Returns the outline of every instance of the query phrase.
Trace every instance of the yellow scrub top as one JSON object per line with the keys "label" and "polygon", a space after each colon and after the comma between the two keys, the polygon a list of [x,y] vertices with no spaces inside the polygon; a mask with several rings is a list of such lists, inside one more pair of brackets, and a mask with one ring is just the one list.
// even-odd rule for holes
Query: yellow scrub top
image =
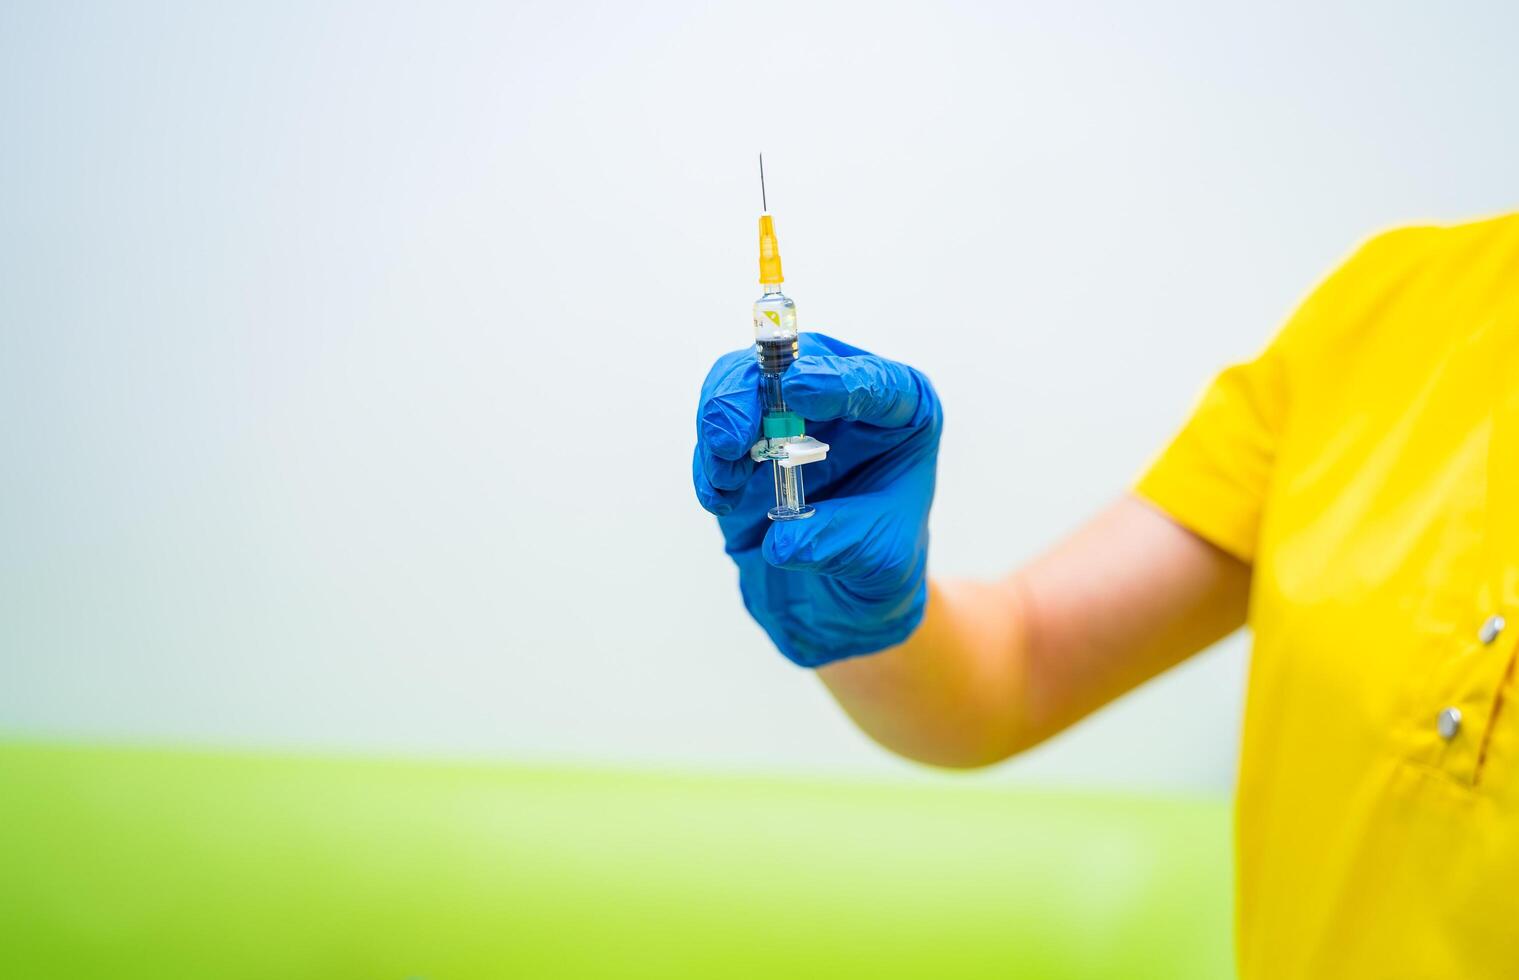
{"label": "yellow scrub top", "polygon": [[1259,356],[1218,375],[1185,426],[1136,484],[1137,492],[1199,535],[1253,565],[1249,620],[1254,637],[1236,804],[1237,948],[1241,975],[1248,980],[1519,977],[1519,706],[1513,674],[1519,627],[1519,215],[1469,224],[1396,230],[1371,240],[1318,288]]}

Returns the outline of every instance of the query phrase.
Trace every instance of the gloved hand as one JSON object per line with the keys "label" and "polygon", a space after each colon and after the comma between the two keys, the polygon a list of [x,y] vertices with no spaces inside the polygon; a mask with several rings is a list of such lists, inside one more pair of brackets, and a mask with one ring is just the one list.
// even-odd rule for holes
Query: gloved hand
{"label": "gloved hand", "polygon": [[821,334],[804,332],[799,339],[799,356],[782,379],[786,404],[806,419],[807,433],[831,446],[827,459],[801,466],[807,502],[817,509],[810,519],[774,522],[766,516],[775,499],[770,463],[756,464],[747,454],[760,435],[759,374],[753,347],[725,355],[714,364],[702,388],[692,477],[700,504],[717,516],[729,554],[738,566],[745,606],[783,654],[805,668],[882,650],[904,642],[921,621],[926,601],[927,520],[934,491],[936,458],[943,420],[939,399],[927,378],[912,367],[884,359]]}

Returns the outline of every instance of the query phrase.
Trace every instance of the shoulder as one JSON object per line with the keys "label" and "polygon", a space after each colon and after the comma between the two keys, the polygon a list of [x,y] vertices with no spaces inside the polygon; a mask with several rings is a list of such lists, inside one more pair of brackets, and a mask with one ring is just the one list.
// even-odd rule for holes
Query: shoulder
{"label": "shoulder", "polygon": [[[1519,244],[1519,212],[1451,224],[1423,224],[1394,228],[1372,236],[1355,251],[1341,269],[1363,273],[1419,271],[1453,273],[1468,271],[1465,264],[1512,257]],[[1454,267],[1446,264],[1454,260],[1464,265]]]}
{"label": "shoulder", "polygon": [[1410,225],[1383,231],[1364,240],[1308,295],[1277,339],[1287,349],[1308,348],[1317,356],[1336,349],[1344,352],[1440,317],[1453,308],[1488,303],[1512,293],[1519,281],[1519,212],[1463,223]]}
{"label": "shoulder", "polygon": [[1427,224],[1403,226],[1380,232],[1363,241],[1323,284],[1343,289],[1396,286],[1405,276],[1464,278],[1479,268],[1512,259],[1519,250],[1519,212],[1484,219],[1452,224]]}

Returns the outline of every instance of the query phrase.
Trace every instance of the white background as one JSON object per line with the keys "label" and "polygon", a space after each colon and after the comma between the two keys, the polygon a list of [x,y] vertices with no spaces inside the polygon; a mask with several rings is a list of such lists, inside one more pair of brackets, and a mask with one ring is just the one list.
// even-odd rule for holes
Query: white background
{"label": "white background", "polygon": [[[1369,232],[1403,222],[1472,218],[1516,204],[1519,18],[1512,4],[542,4],[476,5],[5,4],[0,10],[0,728],[11,734],[688,766],[925,775],[875,749],[845,723],[810,676],[784,663],[745,616],[717,532],[688,487],[695,395],[710,360],[748,342],[755,285],[756,152],[764,149],[782,251],[803,324],[923,367],[948,408],[931,561],[937,573],[1001,575],[1118,493],[1176,426],[1213,370],[1258,348],[1314,281]],[[1157,682],[1050,745],[982,777],[1220,791],[1231,781],[1244,673],[1242,636]]]}

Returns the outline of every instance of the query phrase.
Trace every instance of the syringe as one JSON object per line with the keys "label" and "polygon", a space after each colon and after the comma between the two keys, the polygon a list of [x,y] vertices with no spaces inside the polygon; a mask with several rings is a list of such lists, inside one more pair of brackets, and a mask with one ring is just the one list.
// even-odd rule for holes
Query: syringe
{"label": "syringe", "polygon": [[815,509],[806,503],[800,466],[826,458],[829,446],[805,435],[805,423],[799,415],[786,407],[780,379],[798,354],[798,333],[795,303],[780,291],[783,278],[778,246],[764,188],[763,154],[759,155],[763,213],[759,219],[760,279],[764,292],[752,307],[763,411],[762,438],[751,448],[751,458],[758,462],[771,461],[775,486],[776,504],[767,514],[773,520],[791,520],[811,517]]}

